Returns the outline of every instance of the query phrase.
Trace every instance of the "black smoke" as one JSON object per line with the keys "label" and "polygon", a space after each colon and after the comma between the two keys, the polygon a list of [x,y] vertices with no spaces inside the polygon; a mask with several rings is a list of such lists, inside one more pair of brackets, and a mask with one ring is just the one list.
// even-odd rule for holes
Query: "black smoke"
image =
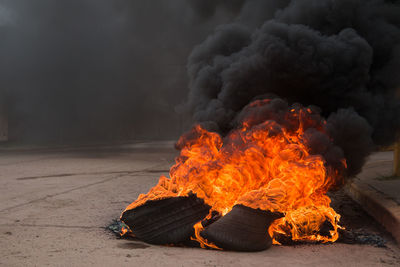
{"label": "black smoke", "polygon": [[400,3],[396,1],[372,0],[293,0],[291,1],[244,1],[234,22],[217,27],[214,32],[193,50],[189,58],[188,67],[190,83],[190,91],[186,107],[193,112],[195,120],[201,122],[209,128],[224,133],[233,128],[242,109],[252,100],[266,94],[278,95],[290,103],[319,106],[328,122],[327,127],[334,142],[342,151],[348,161],[349,169],[348,174],[353,175],[360,171],[361,167],[372,148],[372,139],[377,145],[389,144],[393,142],[400,125],[400,103],[398,95],[400,84]]}

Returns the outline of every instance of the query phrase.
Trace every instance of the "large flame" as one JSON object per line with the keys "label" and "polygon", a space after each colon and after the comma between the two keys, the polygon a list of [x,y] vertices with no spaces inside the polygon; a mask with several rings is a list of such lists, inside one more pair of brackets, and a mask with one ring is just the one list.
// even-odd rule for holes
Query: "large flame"
{"label": "large flame", "polygon": [[[330,206],[330,199],[326,194],[331,187],[341,182],[341,175],[328,167],[323,157],[319,155],[312,155],[303,137],[306,128],[311,126],[325,135],[325,120],[314,121],[312,112],[309,108],[297,107],[288,110],[284,115],[285,125],[278,124],[275,120],[268,120],[254,125],[254,117],[249,117],[242,121],[237,129],[233,130],[224,138],[214,132],[209,132],[198,125],[194,127],[190,133],[182,136],[178,142],[181,152],[174,165],[170,170],[170,178],[161,176],[157,185],[146,194],[141,194],[136,201],[129,205],[126,210],[132,209],[141,205],[147,201],[179,196],[185,196],[192,192],[212,207],[212,211],[216,211],[223,215],[229,212],[235,204],[242,204],[252,208],[284,213],[284,217],[275,221],[269,229],[269,233],[274,239],[274,244],[278,243],[275,237],[284,235],[289,237],[293,240],[332,242],[338,239],[338,222],[340,217]],[[320,234],[320,229],[328,221],[332,226],[328,234]],[[260,100],[250,103],[250,107],[267,105],[270,100]],[[202,244],[206,244],[198,234],[202,229],[198,223],[195,227],[198,241]],[[341,161],[345,169],[345,159]]]}

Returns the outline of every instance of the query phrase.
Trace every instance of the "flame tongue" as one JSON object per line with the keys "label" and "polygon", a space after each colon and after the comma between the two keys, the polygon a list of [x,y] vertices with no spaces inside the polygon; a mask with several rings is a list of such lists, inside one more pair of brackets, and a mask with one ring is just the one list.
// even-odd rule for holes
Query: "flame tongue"
{"label": "flame tongue", "polygon": [[[177,196],[185,196],[192,192],[202,199],[216,211],[223,215],[229,212],[235,204],[241,204],[250,208],[282,213],[286,216],[275,221],[268,231],[273,237],[279,234],[289,235],[293,240],[302,240],[335,241],[338,237],[337,231],[340,216],[330,207],[330,200],[326,193],[334,185],[340,183],[341,176],[339,171],[328,166],[322,156],[311,154],[311,149],[304,137],[307,130],[311,129],[325,135],[325,122],[311,110],[297,106],[279,115],[279,119],[261,120],[266,116],[246,116],[240,120],[240,126],[223,138],[219,134],[207,131],[197,124],[191,132],[181,137],[177,145],[181,147],[181,152],[170,172],[170,178],[162,176],[157,185],[146,194],[140,195],[138,199],[126,208],[128,210],[140,206],[147,201]],[[269,107],[271,99],[254,101],[246,109]],[[320,235],[319,230],[327,220],[332,226],[328,235]],[[345,162],[343,158],[341,167],[345,168]]]}

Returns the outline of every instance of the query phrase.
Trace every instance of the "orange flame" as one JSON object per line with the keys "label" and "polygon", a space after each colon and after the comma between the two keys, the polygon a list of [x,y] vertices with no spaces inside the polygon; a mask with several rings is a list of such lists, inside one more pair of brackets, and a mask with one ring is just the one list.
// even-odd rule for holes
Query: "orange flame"
{"label": "orange flame", "polygon": [[[204,228],[201,221],[192,226],[194,227],[195,235],[194,237],[191,237],[191,240],[193,240],[197,241],[200,245],[201,248],[211,248],[219,250],[221,250],[221,248],[210,242],[209,242],[204,238],[200,235],[201,231],[205,229]],[[208,214],[211,215],[211,214],[212,213]]]}
{"label": "orange flame", "polygon": [[[240,127],[232,131],[224,138],[216,133],[207,131],[198,125],[188,134],[181,137],[177,144],[181,147],[181,155],[176,159],[176,163],[170,170],[170,178],[161,176],[157,185],[146,194],[141,194],[136,201],[130,204],[126,209],[127,210],[143,205],[147,200],[157,200],[170,197],[185,196],[192,192],[212,207],[212,211],[216,211],[223,215],[229,212],[235,204],[242,204],[252,208],[284,213],[284,217],[275,221],[268,230],[277,245],[276,236],[281,235],[291,236],[292,240],[332,242],[337,241],[340,216],[330,206],[330,199],[326,194],[331,187],[341,183],[341,176],[337,171],[329,169],[323,157],[319,155],[312,155],[303,138],[305,126],[312,124],[316,130],[325,133],[325,121],[317,122],[313,121],[312,111],[308,108],[297,107],[290,110],[285,114],[285,121],[290,122],[290,127],[279,125],[276,121],[268,120],[251,127],[253,118],[248,118],[241,123]],[[203,229],[200,222],[195,227],[195,239],[203,246],[212,246],[202,239],[199,233]],[[318,232],[326,220],[333,226],[328,235],[322,235]],[[254,101],[250,106],[259,106],[268,104],[270,99]],[[342,163],[344,169],[346,164],[343,158]]]}

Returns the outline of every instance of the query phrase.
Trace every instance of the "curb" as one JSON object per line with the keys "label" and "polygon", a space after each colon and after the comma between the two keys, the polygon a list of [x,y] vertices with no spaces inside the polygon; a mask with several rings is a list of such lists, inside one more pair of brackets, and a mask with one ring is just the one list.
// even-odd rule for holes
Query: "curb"
{"label": "curb", "polygon": [[345,186],[345,191],[351,198],[362,206],[367,213],[373,217],[377,221],[386,228],[387,231],[391,233],[394,238],[400,247],[400,207],[395,201],[372,188],[368,184],[364,183],[357,179],[355,179],[351,182]]}
{"label": "curb", "polygon": [[150,143],[145,140],[131,140],[131,141],[104,143],[81,144],[59,145],[35,145],[27,146],[29,145],[23,146],[3,146],[2,147],[0,143],[0,152],[17,152],[15,153],[24,152],[37,152],[66,151],[70,151],[90,149],[94,149],[113,148],[121,146],[131,145],[135,145],[145,143]]}

